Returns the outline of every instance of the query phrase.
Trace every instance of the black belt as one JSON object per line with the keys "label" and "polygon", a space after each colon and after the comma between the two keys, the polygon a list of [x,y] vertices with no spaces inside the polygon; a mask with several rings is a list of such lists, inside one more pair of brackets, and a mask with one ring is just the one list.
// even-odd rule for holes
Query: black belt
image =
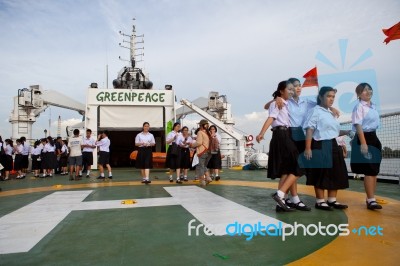
{"label": "black belt", "polygon": [[282,130],[288,130],[288,127],[284,126],[279,126],[271,128],[271,131]]}

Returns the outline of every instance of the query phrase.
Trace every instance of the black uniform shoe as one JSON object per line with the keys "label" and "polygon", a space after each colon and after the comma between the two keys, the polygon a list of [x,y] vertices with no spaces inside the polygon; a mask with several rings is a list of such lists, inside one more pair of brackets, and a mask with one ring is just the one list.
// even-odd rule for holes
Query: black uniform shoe
{"label": "black uniform shoe", "polygon": [[291,208],[287,205],[286,204],[284,200],[285,199],[280,198],[276,192],[270,196],[278,203],[278,204],[283,210],[288,212],[292,211],[296,211],[295,210],[294,208]]}
{"label": "black uniform shoe", "polygon": [[371,210],[382,209],[382,206],[380,205],[375,201],[371,201],[370,203],[366,202],[367,205],[367,209]]}
{"label": "black uniform shoe", "polygon": [[105,177],[103,176],[98,176],[97,179],[105,179]]}
{"label": "black uniform shoe", "polygon": [[296,203],[291,202],[287,200],[285,200],[286,205],[287,205],[292,208],[295,208],[296,210],[305,211],[311,211],[311,208],[306,205],[301,201],[296,204]]}
{"label": "black uniform shoe", "polygon": [[347,205],[338,203],[336,201],[332,202],[329,202],[328,200],[327,204],[332,207],[336,209],[347,209],[348,207]]}
{"label": "black uniform shoe", "polygon": [[334,209],[325,202],[320,202],[322,203],[315,203],[315,208],[318,209],[324,210],[331,211]]}

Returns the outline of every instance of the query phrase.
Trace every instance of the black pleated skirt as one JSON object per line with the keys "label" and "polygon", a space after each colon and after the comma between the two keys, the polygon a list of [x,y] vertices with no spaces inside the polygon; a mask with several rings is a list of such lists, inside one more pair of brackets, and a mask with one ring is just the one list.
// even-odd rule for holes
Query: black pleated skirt
{"label": "black pleated skirt", "polygon": [[27,169],[29,165],[29,155],[22,155],[22,167],[23,169]]}
{"label": "black pleated skirt", "polygon": [[357,133],[351,143],[352,150],[351,148],[351,169],[353,173],[362,174],[369,176],[377,176],[380,171],[380,166],[382,159],[382,145],[375,132],[364,132],[364,136],[366,140],[368,146],[368,150],[369,154],[365,157],[361,152],[361,145]]}
{"label": "black pleated skirt", "polygon": [[174,169],[178,169],[181,168],[181,147],[178,147],[178,154],[176,155],[171,154],[172,146],[171,144],[168,148],[167,154],[166,157],[166,168]]}
{"label": "black pleated skirt", "polygon": [[190,149],[188,148],[181,148],[181,155],[180,167],[183,169],[187,169],[191,168],[191,162],[190,153]]}
{"label": "black pleated skirt", "polygon": [[138,169],[152,169],[153,167],[152,148],[153,147],[139,147],[135,164],[135,167]]}
{"label": "black pleated skirt", "polygon": [[2,162],[1,162],[3,166],[5,171],[9,171],[13,170],[13,159],[11,155],[3,155],[3,157]]}
{"label": "black pleated skirt", "polygon": [[300,127],[290,127],[290,136],[296,147],[299,154],[298,161],[299,166],[301,170],[301,175],[299,176],[306,175],[307,171],[307,169],[305,169],[301,166],[304,165],[303,159],[304,160],[305,159],[304,156],[301,156],[305,149],[305,135],[303,129]]}
{"label": "black pleated skirt", "polygon": [[21,154],[17,154],[15,155],[14,164],[14,170],[22,170],[23,168],[23,155]]}
{"label": "black pleated skirt", "polygon": [[270,144],[268,158],[268,167],[267,172],[268,178],[274,179],[279,178],[283,175],[290,174],[297,176],[301,176],[302,172],[298,164],[298,156],[299,154],[295,145],[290,136],[289,130],[278,129],[273,131],[272,138]]}
{"label": "black pleated skirt", "polygon": [[40,161],[42,160],[38,161],[38,158],[40,158],[40,155],[33,155],[31,156],[32,160],[32,170],[40,170],[41,168],[42,161]]}
{"label": "black pleated skirt", "polygon": [[207,166],[207,168],[212,169],[221,169],[222,167],[222,162],[220,150],[217,150],[219,151],[215,154],[212,154]]}
{"label": "black pleated skirt", "polygon": [[57,157],[55,153],[56,152],[45,152],[47,153],[42,153],[42,168],[45,169],[56,169],[57,167]]}
{"label": "black pleated skirt", "polygon": [[[307,185],[312,185],[318,188],[323,189],[331,190],[344,189],[349,187],[348,174],[342,151],[337,144],[336,139],[316,141],[313,138],[312,143],[312,156],[311,160],[304,160],[305,164],[304,166],[307,170]],[[300,155],[304,157],[304,154]]]}

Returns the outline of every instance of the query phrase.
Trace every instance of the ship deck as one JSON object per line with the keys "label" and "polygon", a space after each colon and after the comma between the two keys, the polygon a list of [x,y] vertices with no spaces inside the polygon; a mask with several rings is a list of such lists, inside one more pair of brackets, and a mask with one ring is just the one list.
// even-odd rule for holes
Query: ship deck
{"label": "ship deck", "polygon": [[[193,180],[194,171],[190,172],[189,181],[182,184],[168,183],[166,170],[152,170],[151,175],[152,183],[148,185],[141,184],[139,171],[131,168],[114,168],[113,172],[114,180],[98,181],[96,171],[92,173],[93,177],[77,181],[69,181],[67,176],[56,175],[52,178],[36,179],[29,175],[26,179],[1,182],[0,203],[0,265],[330,265],[334,264],[383,265],[397,265],[400,258],[400,186],[396,184],[378,183],[377,196],[384,209],[377,211],[366,210],[363,182],[359,180],[350,180],[350,189],[338,192],[338,200],[349,205],[347,210],[322,211],[314,208],[309,212],[275,213],[275,203],[270,196],[277,187],[277,180],[266,179],[266,170],[251,171],[224,169],[219,182],[215,181],[204,188]],[[285,237],[259,232],[250,239],[248,234],[232,236],[214,229],[215,235],[207,235],[200,224],[205,223],[210,231],[213,225],[225,226],[236,223],[254,225],[256,220],[265,224],[301,224],[307,226],[308,235],[299,234]],[[305,185],[305,177],[299,179],[299,195],[308,206],[314,206],[313,188]],[[349,234],[345,236],[338,236],[340,224],[348,224]],[[325,235],[314,229],[319,223],[328,229]],[[231,225],[230,232],[235,229]]]}

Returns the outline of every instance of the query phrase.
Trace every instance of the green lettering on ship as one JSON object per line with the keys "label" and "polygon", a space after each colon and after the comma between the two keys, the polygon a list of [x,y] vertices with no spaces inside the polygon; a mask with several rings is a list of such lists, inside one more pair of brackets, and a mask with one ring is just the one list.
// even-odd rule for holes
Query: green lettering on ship
{"label": "green lettering on ship", "polygon": [[143,92],[139,93],[127,91],[128,92],[99,92],[96,96],[96,100],[99,102],[128,102],[141,103],[146,102],[144,103],[161,102],[165,102],[165,92]]}

